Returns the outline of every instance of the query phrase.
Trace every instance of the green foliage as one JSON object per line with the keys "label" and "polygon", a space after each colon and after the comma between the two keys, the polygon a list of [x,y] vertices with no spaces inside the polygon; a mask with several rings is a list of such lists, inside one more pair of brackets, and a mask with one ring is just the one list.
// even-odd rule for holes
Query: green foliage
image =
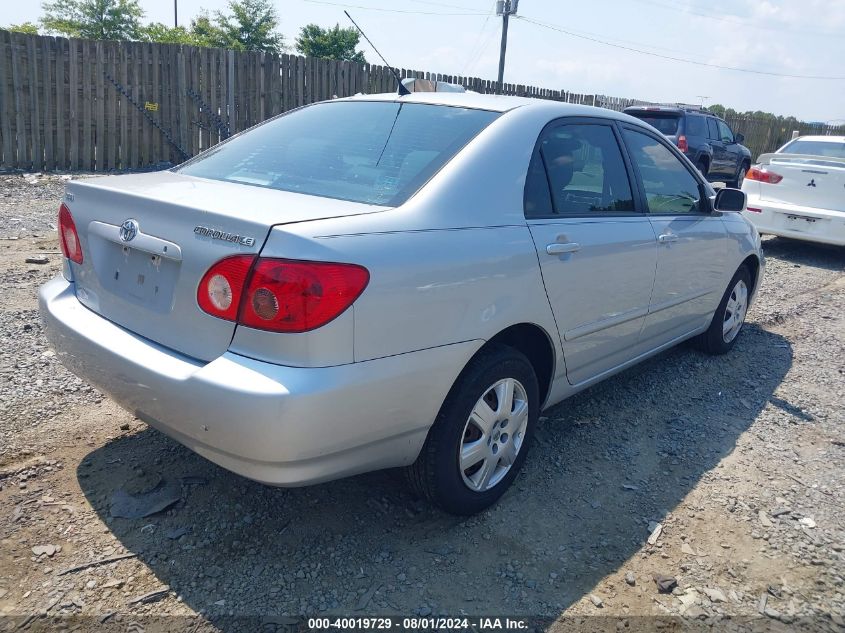
{"label": "green foliage", "polygon": [[34,23],[30,22],[25,22],[20,24],[14,24],[10,25],[5,29],[10,31],[34,35],[39,35],[38,25]]}
{"label": "green foliage", "polygon": [[724,106],[720,104],[715,104],[707,107],[708,111],[722,118],[729,119],[743,118],[744,119],[750,118],[756,121],[762,121],[779,126],[783,129],[791,129],[800,122],[795,116],[784,116],[762,111],[750,111],[740,112]]}
{"label": "green foliage", "polygon": [[141,26],[140,21],[144,14],[137,0],[54,0],[42,4],[44,12],[41,22],[46,30],[72,37],[100,40],[118,40],[137,39]]}
{"label": "green foliage", "polygon": [[286,49],[283,36],[276,30],[279,22],[279,17],[271,0],[230,0],[228,6],[229,14],[219,11],[215,13],[216,25],[206,16],[194,21],[193,28],[200,31],[214,46],[249,51],[263,51],[271,53],[280,53]]}
{"label": "green foliage", "polygon": [[315,24],[309,24],[302,27],[295,43],[296,50],[303,55],[320,58],[364,63],[366,62],[363,52],[356,51],[360,38],[358,31],[352,27],[342,28],[337,24],[333,28],[325,29]]}
{"label": "green foliage", "polygon": [[193,28],[189,29],[183,26],[171,27],[161,23],[151,23],[139,29],[139,40],[158,43],[191,45],[192,46],[211,46],[212,44],[201,32],[197,32]]}
{"label": "green foliage", "polygon": [[191,21],[191,32],[194,38],[200,41],[204,42],[203,46],[221,47],[226,48],[225,38],[220,30],[212,21],[207,11],[203,10],[198,16]]}

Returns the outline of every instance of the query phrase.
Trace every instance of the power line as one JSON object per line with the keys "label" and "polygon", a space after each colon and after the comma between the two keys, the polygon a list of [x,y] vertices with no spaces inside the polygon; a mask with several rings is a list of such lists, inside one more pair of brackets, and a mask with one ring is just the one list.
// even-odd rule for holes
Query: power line
{"label": "power line", "polygon": [[314,4],[341,7],[342,8],[351,8],[363,10],[384,12],[406,14],[426,15],[441,16],[484,16],[488,14],[479,12],[471,13],[444,12],[422,11],[394,9],[359,5],[326,1],[327,0],[302,0],[305,2]]}
{"label": "power line", "polygon": [[472,61],[468,66],[465,75],[469,75],[472,72],[477,72],[474,70],[491,43],[495,40],[495,36],[497,32],[496,29],[491,29]]}
{"label": "power line", "polygon": [[475,59],[477,50],[482,52],[484,44],[486,44],[486,40],[482,43],[482,38],[489,22],[490,16],[489,14],[485,19],[470,50],[467,60],[462,69],[461,75],[466,76],[468,68],[473,64]]}
{"label": "power line", "polygon": [[448,8],[464,10],[469,11],[473,11],[477,9],[469,7],[439,2],[437,2],[430,0],[410,0],[415,3],[430,5],[433,6],[439,6]]}
{"label": "power line", "polygon": [[788,33],[803,34],[815,36],[832,37],[842,37],[842,35],[833,33],[818,31],[799,29],[789,29],[759,24],[751,20],[732,14],[722,14],[720,15],[710,14],[654,0],[635,0],[638,2],[669,9],[683,13],[708,19],[732,24],[749,28],[765,30],[783,33]]}
{"label": "power line", "polygon": [[724,70],[776,77],[788,78],[822,80],[845,80],[845,76],[802,75],[719,65],[711,63],[698,61],[686,58],[675,57],[628,46],[613,43],[595,36],[582,35],[555,25],[545,23],[523,16],[515,16],[516,18],[541,27],[571,36],[607,46],[668,60]]}

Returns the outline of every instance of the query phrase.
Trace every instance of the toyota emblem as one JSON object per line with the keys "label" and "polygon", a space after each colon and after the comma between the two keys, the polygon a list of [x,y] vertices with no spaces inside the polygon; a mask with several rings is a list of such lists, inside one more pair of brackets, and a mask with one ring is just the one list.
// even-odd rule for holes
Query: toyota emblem
{"label": "toyota emblem", "polygon": [[137,221],[133,219],[127,219],[121,224],[119,231],[119,236],[122,241],[129,242],[135,238],[139,230],[139,225]]}

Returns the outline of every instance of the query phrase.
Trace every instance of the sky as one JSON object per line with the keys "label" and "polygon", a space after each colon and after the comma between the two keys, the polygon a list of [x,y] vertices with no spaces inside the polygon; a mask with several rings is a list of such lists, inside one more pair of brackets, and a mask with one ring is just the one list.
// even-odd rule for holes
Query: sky
{"label": "sky", "polygon": [[[722,104],[740,111],[758,110],[796,116],[805,121],[845,122],[845,0],[520,0],[517,18],[510,21],[504,81],[588,94],[601,94],[660,102]],[[310,23],[348,26],[343,10],[348,10],[392,65],[403,68],[496,79],[502,18],[496,17],[492,0],[273,0],[281,18],[280,29],[291,46],[301,26]],[[4,24],[38,20],[41,12],[38,0],[0,0]],[[228,0],[178,0],[179,23],[187,25],[200,9],[225,9]],[[173,24],[173,0],[139,0],[148,20]],[[370,63],[381,63],[364,41],[361,47]],[[742,72],[713,66],[748,69],[756,72]]]}

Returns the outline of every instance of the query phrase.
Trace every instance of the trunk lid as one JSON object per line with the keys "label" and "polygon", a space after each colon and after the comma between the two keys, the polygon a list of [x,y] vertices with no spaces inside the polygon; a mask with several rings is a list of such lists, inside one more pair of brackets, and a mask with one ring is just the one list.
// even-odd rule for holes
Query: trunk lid
{"label": "trunk lid", "polygon": [[212,360],[224,352],[230,344],[236,324],[206,314],[197,304],[197,287],[203,275],[215,262],[229,255],[259,253],[272,225],[373,212],[386,208],[228,182],[213,181],[167,171],[152,173],[80,180],[68,183],[66,201],[75,222],[84,254],[83,264],[71,264],[79,302],[111,321],[154,342],[199,360]]}
{"label": "trunk lid", "polygon": [[796,154],[775,153],[761,155],[758,161],[761,165],[768,165],[769,170],[782,176],[782,180],[776,184],[761,183],[761,199],[774,202],[782,202],[797,205],[835,211],[845,211],[845,159],[838,158]]}

